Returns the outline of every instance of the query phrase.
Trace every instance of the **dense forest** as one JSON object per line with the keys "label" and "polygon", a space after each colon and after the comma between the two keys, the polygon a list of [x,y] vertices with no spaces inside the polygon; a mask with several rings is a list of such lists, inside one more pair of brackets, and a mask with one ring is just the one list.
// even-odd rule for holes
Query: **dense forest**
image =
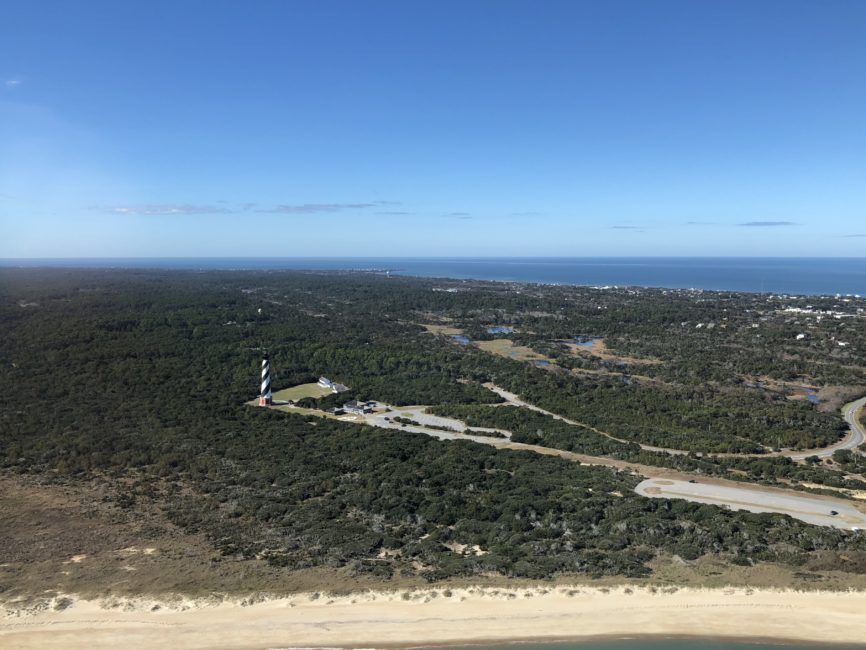
{"label": "dense forest", "polygon": [[[398,405],[429,404],[474,426],[507,427],[521,441],[721,475],[733,469],[764,481],[782,477],[847,486],[845,473],[777,458],[725,459],[641,451],[635,442],[706,452],[806,448],[836,440],[845,430],[837,411],[824,412],[807,400],[791,400],[786,387],[756,386],[752,378],[856,389],[864,384],[866,337],[862,314],[865,303],[826,298],[809,299],[816,310],[846,310],[855,317],[815,319],[785,311],[796,299],[701,292],[553,287],[396,278],[363,273],[207,272],[5,269],[0,274],[0,465],[2,471],[57,481],[102,480],[115,485],[118,506],[134,510],[142,499],[154,502],[184,530],[202,532],[226,558],[265,558],[277,567],[337,566],[378,576],[417,575],[430,579],[487,573],[538,578],[564,573],[637,576],[648,573],[647,561],[662,553],[690,559],[713,553],[744,564],[766,560],[798,566],[816,549],[838,554],[839,569],[866,570],[866,535],[819,528],[776,515],[756,515],[634,495],[635,476],[555,458],[275,411],[244,405],[257,394],[262,347],[270,351],[275,389],[312,381],[322,374],[351,387],[353,396]],[[514,326],[513,341],[556,355],[553,369],[493,354],[428,332],[422,325],[447,323],[474,340],[490,340],[489,325]],[[495,383],[545,408],[629,441],[623,442],[524,409],[488,405],[502,401],[484,383]],[[603,337],[613,354],[661,361],[645,364],[567,354],[558,342],[582,335]],[[838,457],[842,469],[857,469],[851,457]],[[717,323],[713,329],[686,327],[682,323]],[[795,338],[801,329],[809,332],[808,346]]]}
{"label": "dense forest", "polygon": [[618,437],[655,446],[709,452],[761,453],[763,447],[804,449],[825,446],[838,440],[848,428],[836,414],[820,413],[805,402],[793,402],[782,396],[750,390],[721,390],[715,387],[647,385],[636,382],[625,384],[616,378],[578,377],[541,372],[527,380],[519,375],[494,374],[496,381],[538,406],[600,429]]}

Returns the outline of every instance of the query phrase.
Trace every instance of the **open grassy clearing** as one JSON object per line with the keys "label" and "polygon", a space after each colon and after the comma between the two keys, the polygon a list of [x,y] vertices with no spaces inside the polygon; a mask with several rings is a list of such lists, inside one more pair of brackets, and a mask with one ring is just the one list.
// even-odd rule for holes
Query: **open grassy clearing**
{"label": "open grassy clearing", "polygon": [[448,325],[426,324],[419,324],[432,334],[440,335],[459,335],[463,334],[463,330]]}
{"label": "open grassy clearing", "polygon": [[[500,338],[486,341],[472,341],[473,345],[486,352],[514,360],[526,362],[545,362],[555,366],[554,360],[533,350],[526,346],[516,344],[509,339]],[[562,341],[571,354],[589,356],[608,361],[616,361],[627,364],[652,365],[663,363],[658,359],[640,358],[618,355],[609,350],[602,339],[594,339],[589,347],[578,345],[574,343]],[[421,324],[429,333],[448,336],[458,336],[463,335],[464,331],[458,328],[446,325],[428,324]]]}
{"label": "open grassy clearing", "polygon": [[[541,361],[553,364],[554,360],[549,357],[540,354],[528,347],[520,345],[515,345],[510,339],[494,339],[485,341],[472,341],[473,345],[486,352],[514,360],[532,362]],[[451,336],[459,336],[464,334],[463,330],[451,326],[430,324],[421,324],[429,333]]]}
{"label": "open grassy clearing", "polygon": [[636,374],[629,372],[623,372],[604,369],[572,368],[571,374],[577,376],[583,375],[590,376],[601,376],[627,378],[631,381],[636,381],[644,384],[673,386],[674,384],[657,378]]}
{"label": "open grassy clearing", "polygon": [[571,354],[596,357],[608,361],[616,361],[628,364],[636,364],[653,365],[662,363],[660,359],[644,358],[639,358],[621,355],[616,354],[608,349],[603,339],[593,339],[590,345],[586,346],[579,345],[571,342],[563,342]]}
{"label": "open grassy clearing", "polygon": [[332,391],[328,388],[323,388],[316,383],[300,384],[290,388],[280,390],[273,393],[273,399],[283,401],[288,400],[293,401],[297,401],[303,398],[309,397],[317,399],[329,395]]}
{"label": "open grassy clearing", "polygon": [[538,353],[526,346],[516,345],[509,339],[495,339],[488,341],[476,341],[475,345],[486,352],[498,355],[507,358],[519,361],[545,361],[549,363],[553,363],[553,359]]}

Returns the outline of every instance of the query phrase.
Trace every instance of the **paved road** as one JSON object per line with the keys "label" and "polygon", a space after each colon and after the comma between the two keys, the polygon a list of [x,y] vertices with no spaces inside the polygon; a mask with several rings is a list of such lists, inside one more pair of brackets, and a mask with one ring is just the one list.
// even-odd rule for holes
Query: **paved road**
{"label": "paved road", "polygon": [[[763,454],[711,453],[705,455],[722,458],[727,457],[743,457],[764,458],[778,456],[785,456],[795,460],[801,460],[813,456],[824,458],[832,456],[834,451],[842,449],[854,449],[860,445],[866,443],[866,431],[859,420],[859,413],[866,405],[866,396],[844,406],[842,410],[843,415],[850,428],[849,433],[842,440],[827,447],[798,451],[767,452]],[[516,406],[521,406],[567,423],[586,428],[614,440],[625,443],[634,442],[619,438],[590,426],[561,416],[526,402],[521,399],[515,394],[492,384],[484,384],[488,389],[496,393],[510,404]],[[689,451],[654,446],[637,443],[642,450],[667,453],[673,455],[685,455]]]}
{"label": "paved road", "polygon": [[[850,501],[837,498],[763,486],[758,486],[717,478],[697,477],[678,471],[626,462],[604,457],[596,457],[535,445],[511,442],[509,433],[505,438],[494,438],[463,433],[466,425],[459,420],[426,414],[423,406],[399,408],[389,413],[378,413],[365,416],[364,420],[370,425],[424,434],[443,440],[466,440],[505,449],[519,450],[555,456],[585,464],[602,465],[648,477],[636,487],[635,491],[642,496],[653,498],[673,498],[728,507],[732,509],[785,514],[812,524],[850,530],[866,529],[866,515],[855,508]],[[393,421],[394,416],[408,417],[421,425],[402,425]],[[430,424],[450,427],[450,431],[428,428]],[[836,511],[839,515],[832,515],[830,511]]]}
{"label": "paved road", "polygon": [[[594,432],[616,441],[624,443],[635,442],[619,438],[589,425],[566,418],[524,401],[515,394],[493,384],[488,383],[483,386],[496,393],[506,401],[510,405],[523,407],[548,416],[566,423],[588,429]],[[634,443],[639,445],[642,450],[667,453],[673,455],[686,455],[688,451]]]}
{"label": "paved road", "polygon": [[[653,498],[677,498],[755,512],[772,512],[786,514],[809,523],[851,530],[866,529],[866,515],[855,508],[850,501],[837,498],[769,487],[757,486],[716,478],[699,477],[668,469],[625,462],[605,457],[597,457],[540,446],[512,442],[510,432],[499,430],[504,436],[500,438],[472,435],[461,420],[427,414],[424,406],[409,406],[362,416],[345,416],[341,418],[374,426],[424,434],[444,440],[467,440],[496,447],[556,456],[585,464],[603,465],[647,477],[635,490],[640,495]],[[814,455],[829,456],[837,449],[853,449],[866,441],[866,431],[858,419],[859,413],[866,403],[866,397],[846,405],[842,412],[851,429],[849,435],[837,444],[824,449],[799,452],[801,458]],[[515,395],[495,386],[489,386],[511,404],[525,407],[569,423],[574,422],[522,401]],[[404,417],[416,421],[418,425],[403,425],[393,421],[393,417]],[[835,510],[839,515],[832,515],[830,510]],[[447,427],[448,430],[430,427]]]}
{"label": "paved road", "polygon": [[816,456],[823,458],[831,456],[835,450],[852,450],[866,442],[866,430],[859,419],[860,412],[866,405],[866,396],[844,406],[842,410],[843,416],[850,428],[848,435],[842,440],[835,444],[822,449],[783,454],[795,460],[801,460],[811,456]]}
{"label": "paved road", "polygon": [[[525,451],[556,456],[583,464],[601,465],[649,477],[634,489],[640,495],[652,498],[676,498],[754,512],[769,512],[789,515],[808,523],[848,530],[866,529],[866,515],[855,508],[850,501],[822,495],[815,495],[789,490],[759,486],[717,478],[695,477],[685,473],[658,467],[635,464],[604,457],[596,457],[540,446],[512,442],[507,438],[491,438],[409,425],[402,427],[391,422],[384,422],[387,427],[424,434],[443,440],[467,440],[500,448]],[[840,514],[831,515],[833,509]],[[694,484],[690,480],[701,481]]]}
{"label": "paved road", "polygon": [[[689,481],[651,478],[640,483],[635,489],[638,494],[652,498],[678,498],[694,502],[726,506],[733,510],[745,510],[758,513],[783,513],[812,524],[850,530],[866,529],[866,516],[847,502],[799,493],[742,486],[733,486],[701,481],[693,483]],[[833,515],[833,510],[839,514]]]}

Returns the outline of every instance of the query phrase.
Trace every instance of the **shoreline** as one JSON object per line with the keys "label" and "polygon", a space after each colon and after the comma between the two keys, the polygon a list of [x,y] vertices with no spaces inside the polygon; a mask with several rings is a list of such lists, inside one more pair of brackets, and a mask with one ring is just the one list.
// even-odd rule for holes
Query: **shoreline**
{"label": "shoreline", "polygon": [[[380,644],[375,647],[384,650],[424,650],[428,649],[443,650],[476,647],[480,649],[505,646],[517,650],[524,646],[533,646],[544,645],[553,650],[558,646],[588,646],[592,644],[610,644],[620,642],[639,642],[686,641],[743,644],[751,644],[782,648],[792,647],[800,649],[807,644],[810,648],[822,648],[842,650],[866,650],[866,641],[858,643],[824,641],[809,639],[792,639],[763,636],[746,637],[730,636],[711,636],[695,634],[601,634],[591,636],[508,640],[494,639],[442,644],[406,645],[394,645]],[[369,648],[345,646],[340,648],[313,647],[315,648],[288,647],[268,650],[373,650]]]}
{"label": "shoreline", "polygon": [[[839,281],[838,277],[825,278],[828,271],[812,269],[805,286],[790,287],[789,273],[779,264],[787,262],[801,266],[803,262],[817,263],[818,267],[848,262],[861,263],[865,257],[687,256],[640,256],[442,257],[179,257],[0,258],[0,269],[133,270],[197,272],[251,272],[278,271],[328,273],[355,273],[412,278],[434,281],[481,282],[535,286],[568,286],[592,289],[635,288],[663,291],[699,291],[744,294],[754,296],[768,294],[820,298],[861,295],[863,286],[855,279]],[[694,269],[705,270],[707,261],[729,267],[746,264],[749,271],[766,277],[769,287],[738,279],[724,285],[706,279],[707,275],[695,278]],[[513,263],[519,263],[521,269],[533,264],[546,266],[551,262],[578,264],[580,277],[563,277],[559,275],[514,273]],[[661,279],[655,276],[649,283],[644,278],[631,275],[636,264],[674,268]],[[479,265],[510,265],[505,273],[501,268],[480,273]],[[627,270],[627,276],[610,275],[611,266]],[[812,286],[816,277],[834,285]],[[600,276],[595,274],[597,265],[603,265],[606,272]],[[453,264],[468,266],[460,271],[454,271]],[[688,262],[694,266],[686,272],[682,272]],[[430,265],[440,265],[441,269],[431,270]],[[763,262],[760,271],[753,265]]]}
{"label": "shoreline", "polygon": [[0,645],[21,648],[63,647],[70,650],[123,647],[128,650],[161,646],[183,649],[227,648],[249,650],[266,648],[432,648],[538,643],[578,643],[636,639],[706,639],[787,644],[845,645],[866,648],[866,591],[803,591],[764,589],[619,586],[610,588],[575,585],[541,586],[517,588],[439,587],[420,590],[368,591],[336,596],[314,591],[281,597],[254,595],[247,598],[117,598],[87,600],[61,594],[45,605],[17,609],[8,601],[0,613]]}

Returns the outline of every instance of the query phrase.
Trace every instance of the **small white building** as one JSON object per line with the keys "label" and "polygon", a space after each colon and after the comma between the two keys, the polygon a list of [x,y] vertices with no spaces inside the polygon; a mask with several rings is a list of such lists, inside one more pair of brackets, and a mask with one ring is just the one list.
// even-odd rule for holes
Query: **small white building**
{"label": "small white building", "polygon": [[333,381],[325,377],[320,377],[318,380],[317,385],[322,388],[329,389],[333,393],[341,393],[346,392],[350,389],[346,385],[339,383]]}

